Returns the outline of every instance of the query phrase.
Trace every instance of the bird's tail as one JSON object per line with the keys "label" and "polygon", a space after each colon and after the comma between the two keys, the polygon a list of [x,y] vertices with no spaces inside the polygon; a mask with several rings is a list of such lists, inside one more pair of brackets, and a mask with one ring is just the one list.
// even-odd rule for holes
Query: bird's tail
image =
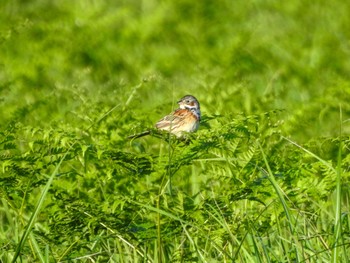
{"label": "bird's tail", "polygon": [[146,131],[136,134],[128,136],[127,138],[130,139],[130,140],[139,138],[150,134],[152,132],[149,130],[147,131]]}

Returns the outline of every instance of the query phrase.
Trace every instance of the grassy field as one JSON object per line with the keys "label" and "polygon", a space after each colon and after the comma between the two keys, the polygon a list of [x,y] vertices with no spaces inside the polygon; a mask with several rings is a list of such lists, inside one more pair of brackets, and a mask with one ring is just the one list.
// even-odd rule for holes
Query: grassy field
{"label": "grassy field", "polygon": [[[294,262],[350,262],[350,186],[350,124],[350,3],[341,0],[327,1],[243,1],[137,0],[103,1],[81,0],[73,1],[3,0],[0,7],[0,262]],[[192,94],[200,100],[203,117],[200,129],[185,142],[162,133],[128,141],[128,136],[153,127],[154,123],[176,107],[176,100],[187,94]]]}

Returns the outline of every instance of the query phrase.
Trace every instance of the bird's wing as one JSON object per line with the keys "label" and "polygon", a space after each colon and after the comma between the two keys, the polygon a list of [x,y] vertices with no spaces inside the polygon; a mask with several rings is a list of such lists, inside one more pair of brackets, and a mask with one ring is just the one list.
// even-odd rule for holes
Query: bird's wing
{"label": "bird's wing", "polygon": [[156,127],[159,129],[161,129],[169,126],[169,125],[173,126],[184,120],[184,119],[188,113],[188,110],[184,109],[177,109],[177,110],[170,114],[164,117],[156,123]]}

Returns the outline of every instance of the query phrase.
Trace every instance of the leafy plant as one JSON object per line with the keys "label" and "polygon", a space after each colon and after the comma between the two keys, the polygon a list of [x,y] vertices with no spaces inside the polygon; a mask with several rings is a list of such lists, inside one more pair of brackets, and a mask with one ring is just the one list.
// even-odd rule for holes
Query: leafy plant
{"label": "leafy plant", "polygon": [[[341,1],[309,4],[305,2],[275,2],[247,3],[243,1],[194,2],[186,1],[152,1],[48,2],[37,0],[28,3],[2,0],[0,20],[0,108],[2,113],[0,123],[0,261],[7,262],[329,262],[349,262],[349,163],[348,58],[349,19],[347,2]],[[199,131],[180,139],[154,129],[153,124],[176,107],[175,100],[186,94],[193,94],[199,99],[203,116]],[[149,136],[131,140],[127,137],[146,130],[152,131]]]}

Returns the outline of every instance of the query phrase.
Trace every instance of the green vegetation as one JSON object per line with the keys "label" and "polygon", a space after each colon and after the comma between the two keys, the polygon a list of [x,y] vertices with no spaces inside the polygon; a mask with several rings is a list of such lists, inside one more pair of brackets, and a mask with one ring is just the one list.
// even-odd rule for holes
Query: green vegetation
{"label": "green vegetation", "polygon": [[[242,1],[221,0],[217,1],[163,0],[78,1],[2,0],[0,7],[0,262],[350,262],[349,168],[350,164],[349,116],[350,112],[350,4],[346,1]],[[190,93],[199,99],[204,117],[199,131],[182,141],[165,134],[148,136],[130,141],[126,139],[129,135],[151,128],[156,121],[176,107],[176,99]]]}

